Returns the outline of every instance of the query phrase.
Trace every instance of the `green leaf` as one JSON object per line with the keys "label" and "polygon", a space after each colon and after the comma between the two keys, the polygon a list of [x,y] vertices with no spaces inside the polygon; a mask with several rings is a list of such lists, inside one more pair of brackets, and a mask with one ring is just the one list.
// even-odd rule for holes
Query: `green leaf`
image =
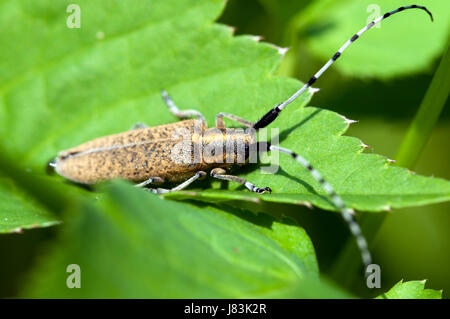
{"label": "green leaf", "polygon": [[[211,23],[220,13],[225,2],[218,0],[203,0],[192,3],[186,0],[150,1],[136,1],[131,5],[118,1],[80,1],[82,25],[81,29],[69,29],[66,25],[68,1],[10,1],[0,4],[0,46],[17,50],[0,50],[0,136],[6,151],[35,173],[43,173],[45,165],[58,152],[96,137],[128,130],[135,123],[144,122],[150,125],[169,123],[177,120],[167,109],[160,96],[161,89],[167,89],[180,107],[200,109],[211,125],[217,113],[224,111],[255,121],[270,108],[294,92],[302,84],[292,79],[276,77],[272,74],[282,57],[278,48],[246,36],[233,37],[231,28]],[[400,168],[391,168],[383,157],[363,154],[360,141],[342,136],[348,125],[343,118],[334,113],[314,108],[301,109],[313,95],[308,92],[287,108],[274,124],[274,128],[280,128],[283,146],[290,147],[312,162],[352,207],[363,210],[379,210],[438,202],[449,200],[450,182],[413,175]],[[281,168],[276,175],[262,175],[258,167],[250,166],[236,173],[260,185],[272,187],[274,194],[261,196],[253,194],[235,185],[230,185],[230,191],[218,191],[219,184],[214,182],[212,191],[205,190],[171,195],[206,200],[227,200],[231,198],[255,201],[264,200],[291,203],[311,203],[327,209],[333,209],[320,187],[302,167],[280,154]],[[2,198],[11,198],[11,203],[0,202],[3,220],[15,214],[25,217],[18,223],[4,223],[1,231],[10,231],[20,227],[44,226],[57,220],[39,208],[29,209],[32,203],[23,198],[21,191],[10,187],[12,181],[6,181],[0,189]]]}
{"label": "green leaf", "polygon": [[425,280],[421,281],[410,281],[406,282],[400,281],[392,288],[387,292],[377,297],[377,299],[442,299],[442,290],[440,291],[435,290],[431,289],[425,289],[425,285],[426,281]]}
{"label": "green leaf", "polygon": [[[250,112],[261,114],[300,85],[296,80],[273,78],[270,74],[283,57],[273,45],[257,43],[252,37],[232,37],[232,30],[228,27],[210,23],[222,11],[223,1],[211,0],[195,1],[172,0],[163,2],[137,1],[139,8],[116,1],[106,5],[101,1],[79,1],[82,12],[87,16],[81,29],[67,29],[65,22],[65,1],[57,1],[61,11],[55,10],[55,1],[32,2],[25,9],[31,14],[37,7],[50,9],[56,13],[46,19],[46,25],[38,27],[36,19],[10,9],[7,18],[16,21],[17,29],[3,28],[2,44],[11,43],[25,32],[26,37],[20,41],[28,44],[27,49],[44,52],[37,59],[23,58],[34,55],[27,51],[19,52],[25,56],[14,55],[1,57],[5,62],[0,72],[12,78],[0,82],[2,97],[2,133],[9,137],[3,144],[12,152],[25,155],[22,162],[42,165],[59,150],[79,144],[87,139],[128,129],[138,121],[153,125],[178,121],[164,106],[160,93],[165,88],[182,108],[193,107],[203,111],[211,124],[219,109],[248,117]],[[306,96],[295,103],[294,107],[305,104]],[[29,66],[17,76],[25,60]],[[6,1],[12,7],[21,6],[19,2]],[[104,38],[96,39],[97,32],[102,32]],[[54,41],[59,34],[66,41]],[[35,38],[46,36],[37,44]],[[107,16],[107,23],[102,19]]]}
{"label": "green leaf", "polygon": [[[303,229],[282,224],[264,215],[258,216],[234,209],[231,214],[212,207],[201,207],[164,200],[143,190],[138,190],[122,182],[106,186],[95,204],[88,203],[68,216],[60,238],[50,253],[43,257],[28,284],[24,297],[91,298],[243,298],[293,298],[301,296],[344,297],[349,296],[323,281],[318,281],[317,264],[311,242]],[[70,264],[78,264],[81,269],[81,289],[67,289],[66,284],[67,274],[66,267]],[[302,243],[294,248],[290,243]]]}
{"label": "green leaf", "polygon": [[[435,18],[433,24],[426,13],[420,10],[410,10],[399,13],[381,22],[380,27],[376,27],[366,33],[346,51],[333,67],[348,75],[356,77],[374,77],[386,79],[427,70],[444,49],[449,34],[450,8],[450,2],[446,0],[433,0],[419,3],[426,6],[433,14]],[[324,60],[330,59],[334,53],[341,46],[354,34],[376,17],[373,7],[379,5],[379,16],[406,4],[402,0],[385,0],[374,2],[370,0],[346,0],[341,1],[317,0],[298,14],[294,21],[293,25],[302,30],[302,40],[310,52]]]}
{"label": "green leaf", "polygon": [[[233,37],[231,28],[211,23],[220,14],[225,2],[220,0],[185,1],[181,0],[159,1],[133,1],[133,5],[119,1],[86,0],[77,2],[81,10],[81,29],[69,29],[66,25],[68,1],[11,1],[0,3],[0,47],[9,49],[0,51],[0,135],[5,151],[34,173],[43,172],[46,163],[60,151],[96,137],[127,130],[138,121],[153,125],[178,121],[168,111],[160,96],[161,89],[167,89],[181,107],[194,107],[200,109],[212,124],[216,113],[224,110],[246,117],[251,113],[261,114],[300,85],[296,80],[271,77],[271,73],[282,58],[277,48],[271,45],[258,43],[251,37]],[[41,211],[35,208],[36,218],[24,218],[18,223],[5,223],[2,232],[54,222],[50,215],[43,220]],[[0,202],[0,210],[10,222],[13,214],[24,216],[26,211],[33,215],[26,200],[16,200],[15,204]],[[12,181],[7,181],[0,189],[3,198],[21,198],[20,191],[10,187]],[[310,95],[306,94],[292,106],[305,105]]]}
{"label": "green leaf", "polygon": [[54,216],[35,202],[30,202],[30,200],[23,191],[18,188],[11,180],[2,178],[0,181],[0,233],[10,232],[15,233],[20,233],[25,228],[45,227],[54,225],[59,223],[59,219]]}
{"label": "green leaf", "polygon": [[[441,179],[425,177],[414,174],[406,169],[392,166],[388,159],[379,155],[363,153],[364,147],[360,140],[352,137],[340,136],[348,129],[349,121],[336,113],[312,107],[301,109],[288,109],[279,117],[280,133],[280,145],[296,151],[310,161],[324,176],[350,206],[361,211],[381,211],[390,209],[450,200],[450,182]],[[233,192],[217,189],[221,186],[217,183],[214,190],[186,191],[166,195],[167,197],[179,199],[186,198],[194,198],[208,201],[227,200],[269,201],[296,204],[306,204],[311,203],[325,209],[334,209],[321,186],[310,176],[309,172],[288,156],[280,153],[279,158],[280,168],[276,174],[264,174],[257,166],[239,172],[239,176],[244,177],[260,186],[270,186],[274,193],[260,195],[251,193],[234,184],[228,185]],[[276,157],[279,153],[272,152],[269,156]],[[276,158],[271,162],[277,162]]]}

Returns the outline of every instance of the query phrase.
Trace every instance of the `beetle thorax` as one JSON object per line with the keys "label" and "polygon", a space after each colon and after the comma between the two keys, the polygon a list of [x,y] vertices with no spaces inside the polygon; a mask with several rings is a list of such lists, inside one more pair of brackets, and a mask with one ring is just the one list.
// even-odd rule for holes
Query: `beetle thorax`
{"label": "beetle thorax", "polygon": [[249,155],[252,150],[252,147],[255,145],[256,137],[254,130],[248,129],[247,130],[236,128],[218,129],[220,128],[211,128],[203,131],[202,142],[202,161],[206,164],[234,164],[243,165],[248,162]]}

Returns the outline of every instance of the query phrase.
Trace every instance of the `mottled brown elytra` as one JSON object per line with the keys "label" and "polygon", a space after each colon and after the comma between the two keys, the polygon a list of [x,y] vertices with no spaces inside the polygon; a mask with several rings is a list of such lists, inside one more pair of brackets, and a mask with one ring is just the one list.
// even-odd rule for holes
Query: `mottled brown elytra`
{"label": "mottled brown elytra", "polygon": [[[270,110],[255,123],[250,122],[229,113],[219,113],[216,118],[216,126],[208,130],[204,116],[196,110],[180,111],[167,94],[163,91],[163,97],[171,112],[181,119],[192,117],[197,118],[155,127],[146,127],[142,124],[129,131],[92,140],[81,145],[61,152],[51,164],[60,175],[79,183],[90,184],[103,180],[121,178],[136,182],[139,187],[167,182],[182,182],[177,186],[171,189],[158,188],[149,190],[155,193],[164,193],[181,190],[196,180],[209,174],[213,178],[241,183],[250,191],[258,193],[271,192],[270,187],[258,187],[242,178],[226,174],[226,170],[232,166],[246,164],[253,151],[274,151],[288,154],[306,168],[322,186],[335,206],[342,214],[357,242],[366,268],[371,264],[371,256],[364,238],[351,210],[323,177],[307,160],[290,150],[265,142],[257,142],[254,132],[271,124],[278,116],[284,108],[312,85],[341,55],[348,46],[359,38],[362,34],[387,17],[407,9],[421,9],[428,13],[433,21],[432,14],[423,6],[412,5],[400,7],[377,18],[351,37],[313,77],[288,99]],[[247,127],[246,131],[239,129],[225,129],[223,117],[227,117]],[[203,151],[208,148],[208,152]]]}
{"label": "mottled brown elytra", "polygon": [[[242,165],[246,163],[245,158],[239,162],[240,151],[235,145],[241,145],[248,150],[255,141],[254,134],[247,133],[240,129],[208,129],[204,121],[197,119],[190,119],[174,123],[152,127],[140,127],[126,132],[95,139],[73,148],[60,152],[54,164],[56,171],[61,175],[78,183],[91,184],[101,181],[116,178],[120,178],[136,182],[154,183],[146,181],[157,178],[158,182],[182,182],[194,176],[198,171],[208,171],[214,168],[230,168],[233,164]],[[196,161],[195,151],[201,151],[208,145],[214,150],[220,148],[227,144],[233,146],[230,152],[202,152]],[[187,153],[185,148],[174,153],[174,149],[184,141],[185,136],[188,136]],[[177,134],[178,130],[184,131],[185,135]],[[160,188],[158,192],[165,192]]]}

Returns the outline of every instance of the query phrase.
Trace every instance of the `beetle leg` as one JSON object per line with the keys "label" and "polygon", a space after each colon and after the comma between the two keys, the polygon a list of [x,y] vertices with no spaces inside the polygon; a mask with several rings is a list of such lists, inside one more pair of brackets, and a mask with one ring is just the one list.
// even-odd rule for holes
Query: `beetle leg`
{"label": "beetle leg", "polygon": [[211,170],[210,174],[212,177],[217,179],[230,181],[239,183],[243,185],[252,192],[258,193],[261,194],[266,192],[270,193],[272,192],[270,188],[271,187],[266,187],[260,188],[251,183],[244,179],[236,176],[230,175],[225,175],[226,171],[224,169],[220,168],[216,168],[212,170]]}
{"label": "beetle leg", "polygon": [[143,123],[136,123],[135,125],[130,128],[130,130],[142,129],[143,128],[148,128],[149,126]]}
{"label": "beetle leg", "polygon": [[143,187],[148,185],[149,184],[160,184],[164,183],[164,180],[162,178],[158,177],[152,177],[138,184],[134,185],[136,187]]}
{"label": "beetle leg", "polygon": [[191,117],[195,117],[203,121],[206,126],[206,122],[205,118],[199,111],[195,110],[179,110],[178,108],[171,98],[165,90],[164,89],[161,93],[164,101],[168,107],[171,113],[178,117],[179,119],[183,119]]}
{"label": "beetle leg", "polygon": [[162,194],[177,191],[179,191],[187,187],[194,182],[194,181],[203,177],[206,176],[206,172],[202,171],[198,171],[195,175],[191,177],[187,180],[175,187],[171,189],[165,189],[161,188],[153,189],[147,189],[150,191],[157,194]]}
{"label": "beetle leg", "polygon": [[223,118],[224,117],[225,117],[241,124],[249,128],[253,127],[254,123],[248,121],[244,119],[239,117],[232,114],[222,112],[216,115],[216,127],[221,128],[225,128],[225,124]]}

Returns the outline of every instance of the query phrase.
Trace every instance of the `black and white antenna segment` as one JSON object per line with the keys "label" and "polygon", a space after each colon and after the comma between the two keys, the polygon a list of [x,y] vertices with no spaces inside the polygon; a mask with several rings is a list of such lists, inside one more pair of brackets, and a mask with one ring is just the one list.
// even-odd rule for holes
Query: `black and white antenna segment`
{"label": "black and white antenna segment", "polygon": [[[349,226],[351,232],[355,238],[360,251],[361,251],[362,259],[366,267],[371,264],[372,260],[365,237],[362,234],[359,226],[353,215],[353,211],[348,207],[340,196],[336,193],[332,187],[312,165],[304,158],[288,149],[268,144],[268,149],[272,151],[282,152],[291,156],[309,171],[314,178],[319,182],[324,190],[331,198],[334,205],[341,213],[344,219]],[[431,13],[426,7],[418,5],[410,5],[408,6],[403,6],[392,11],[388,12],[374,20],[367,25],[351,37],[315,75],[311,77],[307,83],[303,86],[289,98],[272,109],[254,124],[253,128],[258,129],[266,127],[274,121],[285,107],[292,102],[306,90],[313,85],[320,76],[341,56],[343,52],[365,32],[381,21],[397,13],[410,9],[417,9],[424,10],[430,17],[433,22],[433,17]]]}

